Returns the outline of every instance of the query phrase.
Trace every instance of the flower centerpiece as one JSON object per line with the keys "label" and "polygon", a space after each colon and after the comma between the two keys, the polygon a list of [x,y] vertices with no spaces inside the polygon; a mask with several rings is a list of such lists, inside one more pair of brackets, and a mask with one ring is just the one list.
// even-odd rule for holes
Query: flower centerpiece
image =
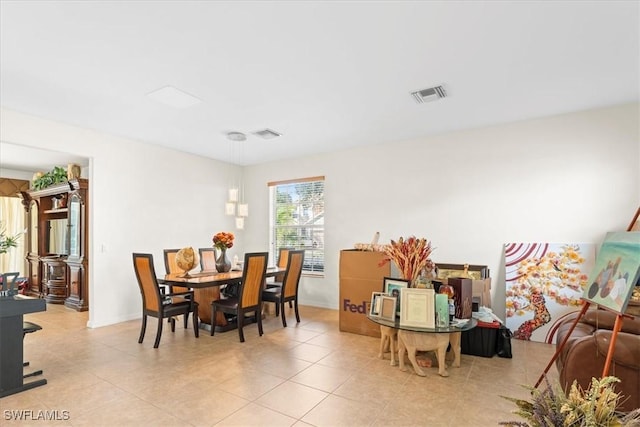
{"label": "flower centerpiece", "polygon": [[231,267],[231,263],[227,257],[226,250],[233,247],[235,237],[233,233],[227,232],[217,232],[213,237],[213,247],[220,251],[216,257],[216,268],[218,272],[226,272],[230,271]]}
{"label": "flower centerpiece", "polygon": [[386,262],[393,261],[405,280],[409,280],[412,286],[413,286],[420,273],[431,261],[429,257],[433,249],[430,242],[424,238],[417,238],[413,235],[405,239],[401,236],[397,241],[391,240],[390,244],[384,247],[384,251],[387,256],[381,263],[383,266]]}

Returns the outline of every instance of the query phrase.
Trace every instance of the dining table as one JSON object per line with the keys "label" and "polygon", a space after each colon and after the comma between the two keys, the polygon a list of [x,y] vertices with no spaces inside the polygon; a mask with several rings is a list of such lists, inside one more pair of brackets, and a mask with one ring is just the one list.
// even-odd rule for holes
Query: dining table
{"label": "dining table", "polygon": [[[228,272],[218,272],[215,270],[204,270],[196,273],[180,273],[166,274],[164,277],[164,284],[168,285],[188,288],[194,290],[194,298],[198,305],[198,315],[201,327],[210,330],[209,328],[214,327],[216,332],[222,332],[237,328],[234,322],[229,322],[222,312],[217,312],[215,322],[211,320],[211,301],[221,298],[220,291],[220,286],[227,285],[232,285],[241,283],[243,275],[243,270],[232,270]],[[265,287],[266,285],[266,278],[273,277],[280,277],[286,272],[286,268],[278,267],[267,267],[265,277]]]}

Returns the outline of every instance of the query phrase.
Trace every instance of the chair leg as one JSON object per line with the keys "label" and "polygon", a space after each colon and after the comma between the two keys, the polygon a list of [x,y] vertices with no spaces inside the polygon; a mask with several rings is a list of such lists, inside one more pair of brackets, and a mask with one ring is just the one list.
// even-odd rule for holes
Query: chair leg
{"label": "chair leg", "polygon": [[[194,334],[197,339],[199,336],[199,319],[197,309],[196,307],[193,312],[192,318],[194,330]],[[213,329],[213,324],[212,327]]]}
{"label": "chair leg", "polygon": [[42,370],[38,370],[31,373],[23,375],[23,379],[35,376],[42,375],[43,373],[43,371]]}
{"label": "chair leg", "polygon": [[[263,334],[262,315],[262,306],[260,306],[258,310],[255,313],[257,320],[258,324],[259,336],[262,336]],[[284,315],[284,310],[282,314]]]}
{"label": "chair leg", "polygon": [[292,302],[290,299],[289,304],[289,308],[293,308]]}
{"label": "chair leg", "polygon": [[278,317],[280,312],[280,304],[279,302],[275,302],[275,316]]}
{"label": "chair leg", "polygon": [[215,304],[211,304],[211,325],[210,336],[214,336],[215,330],[215,328],[216,310],[217,312]]}
{"label": "chair leg", "polygon": [[145,314],[143,314],[142,321],[141,330],[138,342],[141,343],[143,342],[144,337],[146,329],[147,321],[147,315]]}
{"label": "chair leg", "polygon": [[245,342],[245,340],[243,332],[244,316],[244,312],[242,312],[238,311],[237,316],[237,326],[240,342]]}
{"label": "chair leg", "polygon": [[184,328],[187,329],[188,327],[188,321],[189,313],[187,313],[183,316],[184,318]]}
{"label": "chair leg", "polygon": [[281,306],[281,319],[283,327],[287,327],[286,320],[285,307],[285,303],[286,302],[282,301],[277,305]]}
{"label": "chair leg", "polygon": [[175,332],[175,319],[173,316],[171,319],[171,330],[174,334]]}
{"label": "chair leg", "polygon": [[[158,348],[162,334],[163,322],[162,318],[158,319],[158,325],[156,337],[154,345],[154,348]],[[172,318],[172,325],[175,326],[175,323]]]}
{"label": "chair leg", "polygon": [[298,304],[297,295],[294,301],[295,314],[297,322],[298,323],[300,323],[300,319],[298,307]]}

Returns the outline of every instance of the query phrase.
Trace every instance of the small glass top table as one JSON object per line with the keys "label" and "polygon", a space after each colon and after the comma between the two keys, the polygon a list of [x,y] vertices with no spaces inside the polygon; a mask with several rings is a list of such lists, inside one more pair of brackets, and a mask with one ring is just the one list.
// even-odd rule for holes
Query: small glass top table
{"label": "small glass top table", "polygon": [[394,339],[397,335],[399,364],[401,370],[405,371],[404,355],[405,350],[418,376],[426,376],[426,372],[417,364],[416,351],[436,351],[438,363],[438,373],[442,376],[449,376],[445,362],[446,351],[450,343],[454,357],[452,367],[460,367],[460,350],[461,332],[472,329],[477,326],[477,321],[473,318],[462,324],[451,324],[445,327],[428,328],[411,326],[400,324],[399,319],[389,320],[367,314],[367,318],[381,326],[381,344],[379,357],[381,357],[386,341],[389,340],[391,352],[391,364],[395,366]]}

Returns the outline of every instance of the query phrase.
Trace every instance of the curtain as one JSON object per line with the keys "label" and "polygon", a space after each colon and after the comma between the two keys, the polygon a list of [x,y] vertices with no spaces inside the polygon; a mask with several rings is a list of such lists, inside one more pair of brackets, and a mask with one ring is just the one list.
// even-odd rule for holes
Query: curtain
{"label": "curtain", "polygon": [[25,276],[27,271],[26,264],[26,234],[24,233],[25,227],[25,211],[22,205],[20,197],[0,197],[0,229],[4,230],[6,234],[10,236],[19,235],[18,246],[14,248],[10,248],[6,254],[0,254],[0,273],[11,272],[20,272],[20,276]]}

